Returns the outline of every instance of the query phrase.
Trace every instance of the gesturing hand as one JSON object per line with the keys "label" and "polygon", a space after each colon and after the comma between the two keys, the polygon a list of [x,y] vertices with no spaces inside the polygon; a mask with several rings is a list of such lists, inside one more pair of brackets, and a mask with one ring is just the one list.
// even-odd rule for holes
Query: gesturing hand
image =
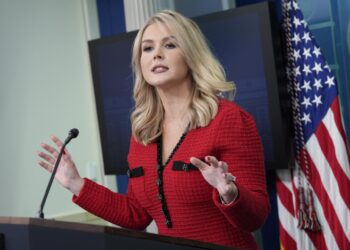
{"label": "gesturing hand", "polygon": [[200,170],[205,180],[212,186],[217,189],[221,197],[225,203],[229,203],[235,200],[238,195],[238,191],[237,187],[234,182],[235,178],[232,174],[227,171],[227,164],[222,161],[218,161],[215,157],[211,156],[205,156],[205,163],[199,159],[195,157],[190,157],[190,162]]}
{"label": "gesturing hand", "polygon": [[[55,176],[56,179],[61,185],[69,190],[76,195],[78,195],[80,191],[84,181],[80,176],[74,163],[69,152],[65,148],[63,154]],[[55,143],[58,149],[44,143],[40,146],[47,152],[37,152],[38,156],[42,159],[37,163],[43,168],[52,173],[52,172],[60,150],[62,146],[62,142],[55,136],[51,136],[51,140]]]}

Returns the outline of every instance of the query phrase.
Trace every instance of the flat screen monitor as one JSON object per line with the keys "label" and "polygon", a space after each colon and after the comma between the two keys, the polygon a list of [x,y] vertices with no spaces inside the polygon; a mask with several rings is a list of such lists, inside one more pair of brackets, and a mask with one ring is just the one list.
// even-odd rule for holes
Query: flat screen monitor
{"label": "flat screen monitor", "polygon": [[[234,101],[254,116],[263,143],[266,169],[277,169],[288,168],[292,158],[291,149],[290,122],[288,111],[288,101],[285,94],[285,84],[278,31],[272,3],[264,2],[206,15],[194,18],[205,35],[212,50],[224,67],[228,79],[236,84],[237,89]],[[102,147],[105,172],[107,174],[124,174],[128,166],[127,157],[131,132],[130,115],[134,104],[132,99],[133,79],[131,64],[131,54],[133,41],[136,35],[136,31],[105,38],[89,41],[89,48]]]}

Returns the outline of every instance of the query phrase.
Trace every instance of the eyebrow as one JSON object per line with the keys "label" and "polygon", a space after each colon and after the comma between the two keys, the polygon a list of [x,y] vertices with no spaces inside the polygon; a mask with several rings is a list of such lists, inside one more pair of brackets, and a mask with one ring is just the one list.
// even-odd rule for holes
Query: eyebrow
{"label": "eyebrow", "polygon": [[[167,36],[169,37],[165,37],[160,41],[165,42],[169,40],[176,40],[176,37],[174,36]],[[155,41],[151,39],[146,39],[141,41],[143,42],[141,43],[151,43]]]}

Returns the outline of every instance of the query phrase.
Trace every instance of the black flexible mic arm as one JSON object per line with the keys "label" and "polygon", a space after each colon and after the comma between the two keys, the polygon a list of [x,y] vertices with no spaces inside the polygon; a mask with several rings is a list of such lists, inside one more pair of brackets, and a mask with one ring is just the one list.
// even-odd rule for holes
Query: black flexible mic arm
{"label": "black flexible mic arm", "polygon": [[79,133],[79,130],[75,128],[74,128],[70,130],[68,136],[64,142],[62,146],[56,161],[49,181],[39,209],[38,213],[38,217],[44,219],[44,216],[43,209],[46,202],[47,197],[51,187],[61,159],[63,153],[66,146],[70,141],[72,139],[77,137]]}

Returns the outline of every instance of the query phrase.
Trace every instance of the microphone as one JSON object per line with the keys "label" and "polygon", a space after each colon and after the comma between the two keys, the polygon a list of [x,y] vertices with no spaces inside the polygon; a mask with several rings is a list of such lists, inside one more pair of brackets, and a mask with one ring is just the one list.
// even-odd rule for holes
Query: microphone
{"label": "microphone", "polygon": [[70,141],[72,139],[76,138],[78,136],[79,132],[79,130],[75,128],[74,128],[70,130],[68,134],[68,136],[65,141],[64,144],[67,145]]}
{"label": "microphone", "polygon": [[70,141],[78,136],[79,132],[79,130],[75,128],[74,128],[69,131],[68,136],[64,142],[61,148],[55,164],[49,181],[44,195],[38,212],[38,217],[44,219],[44,216],[43,209],[46,202],[47,197],[51,187],[61,159],[63,153],[66,146]]}

